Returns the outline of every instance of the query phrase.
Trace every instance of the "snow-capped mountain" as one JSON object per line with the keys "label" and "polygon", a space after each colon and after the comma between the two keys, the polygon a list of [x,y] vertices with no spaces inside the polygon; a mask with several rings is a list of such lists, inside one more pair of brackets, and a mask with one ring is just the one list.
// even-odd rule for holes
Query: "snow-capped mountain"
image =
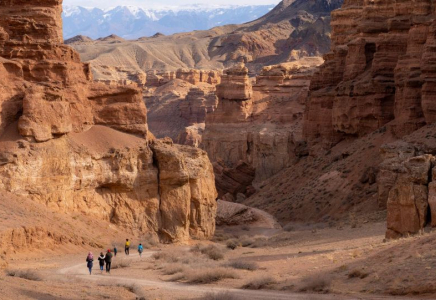
{"label": "snow-capped mountain", "polygon": [[92,8],[76,6],[64,6],[63,18],[64,26],[64,37],[67,39],[77,35],[83,35],[88,36],[94,39],[107,36],[111,34],[115,34],[126,39],[134,39],[146,36],[151,36],[158,32],[168,35],[174,33],[208,29],[216,26],[220,26],[230,24],[239,24],[254,20],[264,15],[272,9],[275,5],[241,6],[213,7],[206,7],[198,5],[188,7],[178,8],[145,9],[140,7],[130,6],[118,6],[114,8],[106,9]]}

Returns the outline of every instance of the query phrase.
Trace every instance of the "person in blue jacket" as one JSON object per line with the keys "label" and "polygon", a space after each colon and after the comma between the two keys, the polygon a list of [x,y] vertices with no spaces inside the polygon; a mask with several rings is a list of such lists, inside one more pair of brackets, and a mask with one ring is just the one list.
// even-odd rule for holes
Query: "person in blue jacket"
{"label": "person in blue jacket", "polygon": [[138,246],[138,251],[140,258],[142,256],[143,248],[142,244],[140,243]]}

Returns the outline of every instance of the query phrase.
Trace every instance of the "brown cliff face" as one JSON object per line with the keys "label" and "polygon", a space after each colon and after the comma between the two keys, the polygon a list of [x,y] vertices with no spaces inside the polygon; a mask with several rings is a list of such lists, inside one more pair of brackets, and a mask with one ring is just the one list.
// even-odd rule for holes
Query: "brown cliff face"
{"label": "brown cliff face", "polygon": [[432,34],[435,8],[431,1],[421,1],[412,5],[404,1],[345,1],[342,8],[332,13],[332,51],[325,56],[326,61],[314,78],[311,85],[311,94],[305,116],[304,133],[310,144],[320,143],[328,147],[335,144],[343,138],[361,136],[369,133],[389,123],[389,127],[398,137],[412,132],[422,126],[433,122],[431,105],[432,101],[431,82],[432,74],[431,61],[434,38]]}
{"label": "brown cliff face", "polygon": [[391,1],[345,0],[341,9],[332,12],[332,45],[331,52],[325,55],[325,63],[315,75],[310,88],[310,96],[305,114],[304,135],[308,142],[312,153],[316,154],[321,148],[328,149],[342,141],[354,141],[363,136],[382,133],[387,129],[389,134],[402,141],[382,147],[380,171],[377,176],[379,206],[388,209],[387,228],[387,237],[397,237],[419,232],[434,217],[434,185],[431,174],[434,163],[433,155],[435,147],[428,140],[434,129],[428,128],[426,137],[422,136],[425,126],[434,123],[434,56],[436,7],[432,0],[414,1]]}
{"label": "brown cliff face", "polygon": [[216,192],[212,165],[203,151],[155,141],[147,130],[147,111],[138,88],[126,86],[112,86],[93,82],[89,66],[81,63],[78,54],[69,47],[62,45],[61,8],[62,0],[38,0],[31,3],[27,1],[0,1],[0,174],[0,189],[30,198],[46,205],[54,211],[66,213],[77,212],[111,222],[133,232],[150,232],[157,235],[165,242],[182,241],[190,237],[207,238],[213,235],[215,226]]}
{"label": "brown cliff face", "polygon": [[227,191],[235,196],[238,192],[249,195],[254,191],[250,188],[251,182],[245,182],[246,191],[241,191],[240,184],[243,180],[230,180],[227,175],[235,167],[234,174],[238,173],[237,168],[242,162],[253,168],[255,175],[253,179],[255,185],[276,174],[283,169],[290,166],[298,157],[307,155],[301,133],[304,103],[307,96],[310,79],[315,67],[323,61],[316,58],[309,58],[297,62],[265,67],[253,86],[248,76],[248,69],[242,64],[225,71],[221,84],[217,86],[217,94],[219,101],[217,109],[206,116],[206,126],[203,138],[203,146],[212,161],[221,164],[220,168],[215,167],[216,171],[223,168],[227,171],[217,173],[217,179],[217,185],[221,196]]}

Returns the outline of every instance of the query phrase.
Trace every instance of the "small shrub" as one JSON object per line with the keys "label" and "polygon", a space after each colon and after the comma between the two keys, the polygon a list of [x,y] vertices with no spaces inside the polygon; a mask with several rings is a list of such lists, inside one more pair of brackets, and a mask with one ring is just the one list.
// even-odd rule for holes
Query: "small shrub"
{"label": "small shrub", "polygon": [[348,278],[358,278],[362,279],[366,278],[369,274],[360,270],[356,269],[348,273]]}
{"label": "small shrub", "polygon": [[118,284],[119,287],[122,287],[126,289],[137,296],[136,299],[139,300],[146,300],[145,294],[144,291],[139,285],[135,284]]}
{"label": "small shrub", "polygon": [[172,252],[166,251],[161,251],[153,254],[152,257],[156,260],[162,260],[171,263],[179,262],[185,255],[186,257],[186,253],[183,253],[175,251],[170,251]]}
{"label": "small shrub", "polygon": [[222,292],[218,293],[208,293],[202,297],[197,300],[238,300],[242,299],[240,298],[235,295],[228,292]]}
{"label": "small shrub", "polygon": [[237,247],[238,249],[239,243],[236,239],[230,239],[232,240],[228,240],[226,243],[227,248],[232,249],[230,250],[235,250]]}
{"label": "small shrub", "polygon": [[263,238],[263,237],[261,238],[256,238],[253,243],[252,242],[251,248],[260,248],[264,247],[269,246],[269,243],[267,238]]}
{"label": "small shrub", "polygon": [[253,245],[254,241],[254,239],[252,239],[254,238],[244,237],[242,238],[240,243],[242,247],[248,247],[252,245]]}
{"label": "small shrub", "polygon": [[309,278],[304,281],[299,289],[300,292],[322,292],[326,293],[329,292],[329,288],[331,283],[330,279],[328,279],[324,277],[318,276],[314,276],[316,277]]}
{"label": "small shrub", "polygon": [[252,262],[236,261],[229,263],[228,266],[233,268],[235,269],[239,269],[253,271],[257,270],[259,268],[257,264]]}
{"label": "small shrub", "polygon": [[184,268],[182,265],[178,264],[169,264],[164,266],[163,269],[162,273],[165,275],[172,275],[183,272]]}
{"label": "small shrub", "polygon": [[269,286],[270,286],[276,282],[275,279],[270,276],[264,276],[256,278],[255,278],[243,285],[242,289],[249,289],[256,290],[263,289]]}
{"label": "small shrub", "polygon": [[36,272],[32,270],[7,270],[6,273],[7,276],[13,277],[17,277],[28,280],[35,281],[42,281],[43,279],[41,275]]}
{"label": "small shrub", "polygon": [[220,260],[224,259],[223,251],[216,246],[212,245],[209,246],[203,249],[200,251],[210,259],[215,260]]}
{"label": "small shrub", "polygon": [[203,245],[198,244],[194,246],[193,246],[190,251],[196,253],[201,253],[205,255],[210,259],[215,260],[220,260],[224,259],[223,250],[224,249],[221,249],[215,245],[201,246]]}
{"label": "small shrub", "polygon": [[131,266],[132,262],[131,260],[122,260],[120,261],[116,261],[112,264],[111,269],[118,269],[127,268]]}
{"label": "small shrub", "polygon": [[222,268],[218,268],[204,269],[191,269],[185,272],[185,277],[189,283],[200,284],[206,284],[216,282],[220,280],[228,278],[233,279],[238,278],[235,272],[230,269],[226,268]]}

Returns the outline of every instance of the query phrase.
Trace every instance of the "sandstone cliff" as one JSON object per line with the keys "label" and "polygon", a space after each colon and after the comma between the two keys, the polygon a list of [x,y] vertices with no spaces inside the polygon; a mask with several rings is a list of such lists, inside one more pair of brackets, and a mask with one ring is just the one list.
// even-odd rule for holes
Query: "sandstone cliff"
{"label": "sandstone cliff", "polygon": [[[361,137],[384,127],[398,139],[434,122],[433,104],[435,96],[433,91],[434,71],[433,65],[434,49],[435,6],[433,1],[420,1],[416,3],[411,1],[361,1],[345,1],[341,9],[332,13],[332,49],[325,57],[326,62],[315,75],[311,84],[310,97],[305,115],[304,134],[314,154],[321,148],[329,148],[343,140]],[[382,156],[384,160],[379,177],[379,206],[388,208],[388,237],[418,232],[427,222],[427,218],[429,175],[432,163],[426,156],[415,158],[414,149],[388,151],[382,147]],[[421,169],[423,178],[415,178],[415,165],[422,160],[426,160]]]}
{"label": "sandstone cliff", "polygon": [[[206,116],[206,126],[203,138],[203,146],[212,161],[221,163],[225,168],[235,168],[242,162],[248,164],[255,171],[254,182],[258,184],[276,174],[293,163],[306,152],[301,131],[305,100],[307,96],[310,79],[315,67],[323,61],[316,58],[308,58],[297,62],[265,67],[253,85],[248,76],[248,69],[242,65],[236,66],[225,71],[221,84],[217,86],[217,94],[219,101],[217,109]],[[250,195],[253,190],[243,191],[236,187],[227,191],[237,196],[235,192]],[[229,181],[217,179],[218,189],[221,195],[224,190],[219,183]]]}
{"label": "sandstone cliff", "polygon": [[92,82],[92,75],[88,64],[81,63],[78,54],[72,49],[62,44],[61,0],[41,0],[36,2],[20,1],[4,1],[0,3],[0,162],[0,189],[24,196],[48,206],[52,210],[65,213],[79,212],[117,225],[132,232],[149,232],[159,236],[165,242],[183,241],[190,237],[207,238],[213,235],[215,226],[216,197],[213,170],[205,152],[194,148],[176,146],[169,142],[155,140],[147,129],[147,112],[140,90],[131,86],[113,86]]}

